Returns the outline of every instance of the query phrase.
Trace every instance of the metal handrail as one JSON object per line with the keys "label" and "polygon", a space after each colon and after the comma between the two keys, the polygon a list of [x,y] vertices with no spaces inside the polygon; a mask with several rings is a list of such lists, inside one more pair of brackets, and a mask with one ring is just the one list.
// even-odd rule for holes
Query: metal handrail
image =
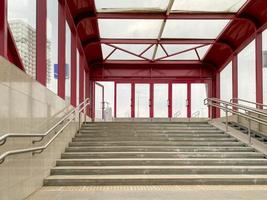
{"label": "metal handrail", "polygon": [[197,111],[193,113],[192,116],[193,117],[198,117],[198,119],[200,115],[200,111]]}
{"label": "metal handrail", "polygon": [[256,105],[256,108],[261,109],[263,109],[265,106],[267,109],[267,105],[260,103],[258,103],[242,99],[238,98],[233,98],[229,100],[231,101],[229,102],[233,103],[236,102],[234,103],[242,102],[251,104]]}
{"label": "metal handrail", "polygon": [[176,118],[180,116],[181,115],[181,111],[178,111],[174,113],[174,117]]}
{"label": "metal handrail", "polygon": [[[41,139],[33,141],[33,144],[37,142],[40,142],[55,129],[67,119],[75,110],[76,109],[73,109],[69,112],[60,120],[48,130],[44,133],[40,134],[26,134],[12,133],[8,133],[0,137],[0,146],[4,145],[6,143],[7,139],[7,138],[14,137],[40,137]],[[80,103],[76,108],[77,109],[79,108],[86,103],[86,102],[90,100],[87,97],[84,102]]]}
{"label": "metal handrail", "polygon": [[[228,132],[229,115],[227,114],[230,113],[243,117],[248,120],[249,123],[247,129],[248,127],[248,136],[249,144],[251,144],[251,120],[260,124],[267,125],[267,120],[260,118],[260,116],[267,117],[267,114],[261,110],[242,105],[241,104],[233,103],[214,98],[208,98],[204,100],[204,104],[208,106],[209,107],[215,107],[225,111],[226,115],[226,132]],[[243,110],[245,112],[240,112],[239,110]]]}
{"label": "metal handrail", "polygon": [[[83,102],[69,113],[69,114],[67,114],[68,117],[72,115],[70,114],[73,114],[75,115],[71,117],[73,118],[68,119],[68,122],[56,132],[54,136],[44,145],[36,147],[28,148],[24,149],[14,150],[8,151],[0,155],[0,164],[2,164],[8,156],[12,155],[25,153],[32,152],[33,154],[33,155],[41,153],[57,138],[60,133],[64,131],[67,126],[76,118],[76,111],[78,111],[79,119],[79,127],[80,125],[80,114],[83,110],[85,114],[85,110],[88,105],[90,105],[89,99],[87,99]],[[64,120],[61,122],[65,121],[66,118],[64,116]],[[56,126],[58,126],[62,123],[57,123],[58,125]],[[86,120],[86,113],[85,115],[85,122]],[[84,107],[80,108],[82,104],[83,106]],[[29,136],[24,136],[27,137]],[[26,135],[28,135],[27,133]]]}

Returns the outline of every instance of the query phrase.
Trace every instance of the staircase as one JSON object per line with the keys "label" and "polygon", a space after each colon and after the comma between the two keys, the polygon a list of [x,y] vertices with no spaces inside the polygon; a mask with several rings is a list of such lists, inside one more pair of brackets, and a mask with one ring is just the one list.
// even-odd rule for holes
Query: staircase
{"label": "staircase", "polygon": [[51,175],[44,180],[45,186],[76,186],[99,185],[166,185],[195,184],[267,184],[267,160],[263,154],[256,151],[252,148],[205,122],[198,123],[144,122],[99,122],[97,123],[88,123],[84,124],[80,131],[66,149],[65,153],[63,153],[61,159],[57,161],[56,166],[51,171]]}

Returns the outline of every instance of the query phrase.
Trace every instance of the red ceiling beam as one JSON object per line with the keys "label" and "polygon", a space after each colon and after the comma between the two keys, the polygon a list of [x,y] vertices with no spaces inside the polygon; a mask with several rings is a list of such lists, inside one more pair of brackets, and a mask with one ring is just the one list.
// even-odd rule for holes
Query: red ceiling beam
{"label": "red ceiling beam", "polygon": [[114,65],[118,65],[123,64],[127,69],[127,67],[129,68],[133,66],[134,65],[147,65],[152,64],[156,66],[157,64],[160,65],[171,65],[175,66],[184,65],[202,65],[203,63],[201,61],[195,60],[176,61],[153,61],[155,62],[150,61],[128,60],[108,60],[110,61],[105,61],[101,64],[106,65],[110,65],[108,64]]}
{"label": "red ceiling beam", "polygon": [[[112,39],[104,38],[99,42],[109,44],[156,44],[158,40],[156,39]],[[161,41],[159,41],[159,44],[213,44],[215,41],[215,39],[161,39]]]}
{"label": "red ceiling beam", "polygon": [[[103,13],[97,13],[97,18],[100,19],[152,19],[157,20],[155,19],[161,20],[166,19],[166,15],[165,11],[161,13],[156,13],[142,12],[144,13],[136,12],[121,12],[117,13],[113,12],[107,12]],[[233,19],[236,15],[232,13],[170,13],[170,14],[167,18],[168,19]]]}

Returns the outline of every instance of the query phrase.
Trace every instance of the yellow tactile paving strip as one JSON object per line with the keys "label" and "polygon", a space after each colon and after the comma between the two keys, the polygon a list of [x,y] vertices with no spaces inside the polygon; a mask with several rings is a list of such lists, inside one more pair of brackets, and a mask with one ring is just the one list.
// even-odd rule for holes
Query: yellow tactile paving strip
{"label": "yellow tactile paving strip", "polygon": [[254,186],[248,185],[243,185],[237,186],[239,185],[231,186],[210,186],[200,185],[198,186],[82,186],[72,187],[74,186],[55,187],[49,186],[51,187],[44,187],[40,190],[43,191],[77,191],[81,192],[94,191],[184,191],[189,190],[187,191],[192,191],[196,190],[201,191],[224,190],[229,191],[252,190],[266,190],[267,192],[267,185]]}

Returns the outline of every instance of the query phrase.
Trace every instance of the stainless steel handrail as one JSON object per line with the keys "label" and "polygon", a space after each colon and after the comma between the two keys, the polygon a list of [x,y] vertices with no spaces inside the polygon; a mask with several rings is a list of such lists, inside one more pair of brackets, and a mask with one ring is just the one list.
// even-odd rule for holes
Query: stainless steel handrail
{"label": "stainless steel handrail", "polygon": [[[267,120],[260,118],[260,116],[267,117],[267,113],[262,111],[263,110],[253,108],[246,106],[240,104],[234,103],[229,102],[214,98],[208,98],[204,100],[204,104],[208,106],[209,107],[215,107],[225,111],[226,115],[226,132],[228,132],[229,114],[230,113],[234,114],[235,115],[243,117],[248,120],[249,123],[247,129],[248,127],[248,139],[250,145],[251,143],[251,120],[260,124],[267,125]],[[240,112],[239,110],[243,110],[245,112]]]}
{"label": "stainless steel handrail", "polygon": [[193,113],[192,116],[193,117],[198,117],[198,119],[200,115],[200,111],[197,111]]}
{"label": "stainless steel handrail", "polygon": [[242,99],[238,98],[234,98],[230,99],[231,104],[232,103],[236,103],[241,102],[248,103],[254,105],[256,105],[256,108],[261,109],[263,109],[265,106],[267,109],[267,105],[260,103],[258,103]]}
{"label": "stainless steel handrail", "polygon": [[[68,125],[76,118],[76,111],[78,111],[79,116],[82,111],[84,111],[85,114],[85,110],[88,105],[90,105],[89,99],[86,99],[85,101],[81,103],[81,104],[71,111],[72,112],[70,113],[75,115],[71,117],[73,118],[69,118],[67,123],[58,130],[54,136],[44,145],[36,147],[28,148],[23,149],[15,150],[8,151],[0,155],[0,164],[1,164],[5,161],[6,157],[10,156],[11,155],[27,153],[32,152],[33,154],[33,155],[42,153],[58,136],[61,132],[63,132]],[[81,107],[80,109],[80,105],[83,105],[82,109]],[[85,116],[85,123],[86,121],[86,114]],[[72,116],[70,115],[68,114],[68,116]],[[79,120],[79,124],[80,126],[80,122]],[[59,123],[58,125],[60,125]]]}
{"label": "stainless steel handrail", "polygon": [[[72,112],[76,110],[74,109],[73,109],[69,112],[60,120],[48,130],[44,133],[40,134],[26,134],[12,133],[8,133],[0,137],[0,146],[5,144],[7,140],[7,138],[14,137],[33,137],[35,138],[38,137],[42,138],[38,140],[34,140],[33,143],[40,142],[48,135],[54,130],[68,118],[72,114],[74,113]],[[77,109],[79,108],[87,102],[89,101],[88,97],[84,102],[80,103],[76,108]]]}
{"label": "stainless steel handrail", "polygon": [[174,113],[174,117],[177,118],[181,115],[181,111],[178,111]]}

